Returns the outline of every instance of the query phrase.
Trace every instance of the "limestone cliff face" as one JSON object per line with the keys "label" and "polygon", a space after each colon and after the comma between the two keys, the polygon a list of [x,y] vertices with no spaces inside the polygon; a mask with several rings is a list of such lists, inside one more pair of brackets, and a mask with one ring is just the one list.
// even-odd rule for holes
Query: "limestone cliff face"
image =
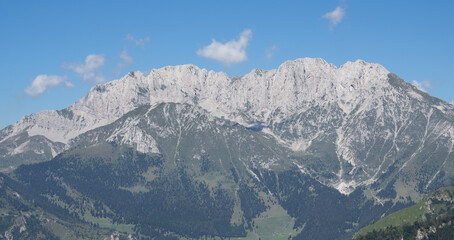
{"label": "limestone cliff face", "polygon": [[[87,95],[66,109],[55,111],[51,110],[29,115],[0,132],[0,168],[13,167],[23,163],[44,161],[71,147],[75,138],[86,132],[112,123],[127,113],[145,104],[155,106],[161,103],[180,103],[198,106],[214,117],[227,119],[245,126],[250,126],[259,123],[264,127],[261,131],[277,140],[282,146],[297,154],[310,157],[294,157],[292,163],[302,171],[314,177],[324,184],[334,187],[343,193],[348,194],[358,187],[374,185],[375,194],[391,189],[411,186],[403,195],[411,197],[436,186],[443,185],[454,171],[453,166],[454,106],[428,95],[390,73],[381,65],[362,61],[348,62],[338,68],[322,59],[305,58],[285,62],[277,69],[268,71],[256,69],[245,75],[232,78],[221,72],[208,71],[193,65],[183,65],[151,70],[149,74],[132,72],[120,79],[93,87]],[[136,124],[140,120],[131,120],[111,134],[107,140],[133,145],[141,152],[159,152],[156,141],[141,127]],[[416,178],[416,181],[403,181],[407,177]]]}

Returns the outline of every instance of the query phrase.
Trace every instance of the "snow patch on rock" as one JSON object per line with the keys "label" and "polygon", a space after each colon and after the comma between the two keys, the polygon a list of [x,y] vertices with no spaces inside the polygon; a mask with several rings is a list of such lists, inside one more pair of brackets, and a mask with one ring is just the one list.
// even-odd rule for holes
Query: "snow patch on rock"
{"label": "snow patch on rock", "polygon": [[12,151],[10,154],[11,156],[22,153],[28,150],[25,148],[29,145],[30,141],[31,140],[28,140],[18,146],[14,149]]}
{"label": "snow patch on rock", "polygon": [[154,138],[147,134],[140,128],[137,125],[139,119],[135,119],[126,123],[121,129],[117,129],[112,135],[107,138],[107,141],[118,143],[126,144],[135,147],[137,151],[144,153],[160,153],[156,142]]}

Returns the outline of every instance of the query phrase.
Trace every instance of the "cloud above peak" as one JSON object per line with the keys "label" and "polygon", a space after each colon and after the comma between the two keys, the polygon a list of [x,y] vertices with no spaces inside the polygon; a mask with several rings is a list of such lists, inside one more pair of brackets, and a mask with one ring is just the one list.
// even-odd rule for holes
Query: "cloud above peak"
{"label": "cloud above peak", "polygon": [[104,64],[106,60],[105,56],[102,54],[89,54],[85,59],[85,63],[75,63],[63,64],[63,67],[72,70],[80,75],[85,80],[94,82],[96,84],[102,83],[105,81],[105,77],[103,75],[99,70]]}
{"label": "cloud above peak", "polygon": [[274,45],[270,47],[265,50],[267,60],[271,60],[271,59],[273,56],[275,52],[278,48]]}
{"label": "cloud above peak", "polygon": [[63,84],[67,87],[74,87],[74,84],[68,81],[66,76],[49,75],[43,74],[42,75],[38,75],[33,81],[31,85],[27,87],[24,91],[27,95],[34,97],[36,97],[40,95],[46,91],[49,87],[57,86],[58,85]]}
{"label": "cloud above peak", "polygon": [[430,81],[426,80],[419,82],[415,80],[412,81],[414,82],[412,82],[414,86],[418,88],[420,90],[424,92],[427,92],[427,89],[430,89],[432,87],[432,83]]}
{"label": "cloud above peak", "polygon": [[228,66],[232,64],[242,62],[247,59],[246,48],[252,36],[252,31],[249,29],[245,29],[241,34],[238,40],[232,40],[228,42],[224,43],[217,42],[214,38],[211,44],[201,49],[197,50],[197,54],[200,56],[218,61]]}
{"label": "cloud above peak", "polygon": [[125,38],[125,40],[133,42],[135,45],[144,47],[146,43],[148,43],[150,40],[150,38],[148,37],[136,39],[138,38],[136,38],[131,34],[127,34]]}
{"label": "cloud above peak", "polygon": [[134,62],[133,58],[130,56],[126,50],[123,50],[119,55],[119,56],[122,61],[118,63],[117,63],[116,67],[113,72],[117,77],[121,72],[122,71],[127,67],[133,64]]}
{"label": "cloud above peak", "polygon": [[323,19],[324,18],[329,20],[329,30],[332,31],[333,31],[334,27],[338,25],[343,19],[344,18],[346,13],[345,9],[339,6],[335,8],[336,9],[323,15]]}

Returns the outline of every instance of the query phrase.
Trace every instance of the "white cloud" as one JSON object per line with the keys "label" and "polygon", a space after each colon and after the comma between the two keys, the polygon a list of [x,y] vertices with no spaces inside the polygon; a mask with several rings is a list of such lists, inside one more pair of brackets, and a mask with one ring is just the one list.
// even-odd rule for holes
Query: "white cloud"
{"label": "white cloud", "polygon": [[24,91],[27,95],[34,97],[41,95],[43,93],[50,87],[56,86],[62,83],[64,83],[66,87],[74,87],[74,84],[68,81],[66,76],[61,76],[51,75],[41,74],[43,75],[38,75],[33,81],[31,85],[27,87]]}
{"label": "white cloud", "polygon": [[246,29],[241,33],[240,37],[237,41],[233,40],[223,44],[213,39],[211,44],[201,49],[197,50],[197,54],[200,56],[216,60],[225,64],[226,65],[230,65],[233,63],[237,63],[245,61],[247,58],[246,52],[245,50],[252,35],[251,29]]}
{"label": "white cloud", "polygon": [[274,53],[278,48],[274,45],[266,49],[266,57],[268,60],[272,60],[271,59],[274,54]]}
{"label": "white cloud", "polygon": [[75,87],[75,86],[72,82],[66,81],[64,83],[66,87],[70,87],[71,88]]}
{"label": "white cloud", "polygon": [[63,64],[64,69],[65,68],[70,69],[82,76],[84,80],[92,81],[97,84],[102,83],[105,81],[105,77],[103,75],[99,70],[99,68],[103,66],[106,60],[103,54],[91,54],[86,57],[85,61],[86,62],[82,64],[78,63]]}
{"label": "white cloud", "polygon": [[330,26],[329,27],[330,31],[332,31],[334,27],[340,23],[343,19],[345,16],[345,9],[339,6],[333,11],[325,14],[322,16],[330,21],[329,22]]}
{"label": "white cloud", "polygon": [[124,50],[120,53],[119,57],[120,55],[120,57],[124,62],[124,63],[128,64],[132,64],[133,62],[133,60],[131,56],[129,56],[127,51],[125,50]]}
{"label": "white cloud", "polygon": [[128,52],[125,50],[124,50],[120,53],[119,57],[123,60],[121,61],[123,62],[117,63],[116,68],[114,71],[115,74],[118,75],[120,74],[123,69],[133,64],[134,61],[133,60],[131,56],[129,56]]}
{"label": "white cloud", "polygon": [[125,38],[125,40],[131,41],[132,42],[136,45],[144,47],[144,45],[150,41],[150,38],[148,37],[143,38],[139,39],[137,39],[131,34],[127,34]]}
{"label": "white cloud", "polygon": [[431,82],[427,80],[425,80],[421,82],[419,82],[415,80],[412,81],[414,82],[412,82],[414,86],[418,88],[418,89],[422,91],[427,92],[427,89],[431,88],[432,86]]}

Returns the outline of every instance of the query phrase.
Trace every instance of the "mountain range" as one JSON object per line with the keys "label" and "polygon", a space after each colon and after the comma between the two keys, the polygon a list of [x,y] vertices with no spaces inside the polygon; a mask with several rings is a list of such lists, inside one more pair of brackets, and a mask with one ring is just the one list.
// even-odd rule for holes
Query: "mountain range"
{"label": "mountain range", "polygon": [[86,96],[67,108],[55,111],[51,110],[25,116],[18,122],[0,131],[0,166],[7,175],[82,220],[94,223],[107,219],[112,224],[132,226],[127,232],[139,237],[170,238],[228,237],[256,239],[274,239],[285,236],[300,239],[345,239],[353,236],[356,231],[390,213],[420,200],[425,193],[454,183],[454,105],[433,97],[391,73],[379,64],[361,61],[348,62],[338,68],[322,59],[305,58],[286,62],[274,70],[255,69],[243,76],[230,77],[221,72],[208,71],[190,64],[151,70],[148,74],[132,71],[121,79],[94,86]]}

